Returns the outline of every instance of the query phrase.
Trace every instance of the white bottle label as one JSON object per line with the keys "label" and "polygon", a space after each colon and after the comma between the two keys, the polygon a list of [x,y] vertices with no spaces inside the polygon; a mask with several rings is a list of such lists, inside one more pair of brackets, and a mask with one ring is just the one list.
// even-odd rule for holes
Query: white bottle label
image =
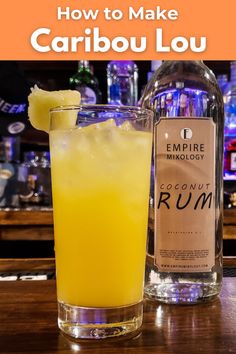
{"label": "white bottle label", "polygon": [[155,127],[155,262],[159,270],[163,272],[209,272],[215,263],[215,124],[211,118],[181,118],[161,118]]}
{"label": "white bottle label", "polygon": [[230,161],[231,159],[230,163],[230,167],[231,171],[236,171],[236,152],[232,152],[230,156]]}

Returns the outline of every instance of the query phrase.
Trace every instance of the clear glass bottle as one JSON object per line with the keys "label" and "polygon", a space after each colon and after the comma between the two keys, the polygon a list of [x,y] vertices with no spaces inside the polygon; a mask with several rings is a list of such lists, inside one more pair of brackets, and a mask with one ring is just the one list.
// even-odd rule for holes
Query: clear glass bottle
{"label": "clear glass bottle", "polygon": [[224,151],[225,149],[224,160],[224,175],[225,179],[229,179],[236,180],[236,60],[231,63],[231,70],[230,81],[226,88],[224,92],[225,114],[225,126],[224,130],[225,136]]}
{"label": "clear glass bottle", "polygon": [[224,113],[222,96],[213,73],[200,61],[167,61],[162,64],[146,87],[142,100],[142,105],[155,111],[155,135],[155,196],[154,201],[155,237],[153,231],[149,233],[145,289],[146,296],[166,303],[183,304],[189,304],[203,302],[215,298],[221,289],[222,277],[222,237],[223,227],[222,222],[223,178],[223,151]]}
{"label": "clear glass bottle", "polygon": [[232,183],[235,183],[236,177],[236,136],[235,138],[228,141],[225,147],[224,156],[224,171],[225,179],[229,181],[232,181]]}
{"label": "clear glass bottle", "polygon": [[221,75],[217,75],[217,81],[222,93],[223,95],[228,84],[228,76],[225,74],[219,74]]}
{"label": "clear glass bottle", "polygon": [[19,198],[21,207],[40,207],[44,206],[46,207],[50,207],[52,203],[51,188],[50,160],[49,152],[40,152],[30,151],[24,153],[24,161],[21,165],[19,169],[19,173],[20,191]]}
{"label": "clear glass bottle", "polygon": [[138,69],[136,64],[132,61],[110,61],[107,67],[107,76],[108,98],[108,103],[112,105],[114,101],[117,104],[133,106],[137,104],[138,98]]}
{"label": "clear glass bottle", "polygon": [[1,137],[0,146],[0,207],[7,207],[15,208],[19,206],[19,197],[18,195],[19,183],[18,179],[20,155],[20,137],[6,136],[8,137]]}
{"label": "clear glass bottle", "polygon": [[70,88],[74,90],[78,90],[80,92],[81,96],[81,104],[96,104],[101,103],[101,92],[99,88],[98,80],[97,79],[93,73],[89,63],[89,61],[84,60],[80,60],[82,61],[79,61],[78,70],[69,80]]}

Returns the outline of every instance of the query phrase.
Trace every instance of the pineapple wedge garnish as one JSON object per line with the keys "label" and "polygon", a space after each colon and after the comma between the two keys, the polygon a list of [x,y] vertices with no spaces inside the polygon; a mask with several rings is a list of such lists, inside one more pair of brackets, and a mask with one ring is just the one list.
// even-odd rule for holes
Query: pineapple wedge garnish
{"label": "pineapple wedge garnish", "polygon": [[28,98],[29,103],[28,114],[31,125],[35,128],[47,132],[51,129],[66,129],[74,127],[76,124],[77,115],[76,111],[71,110],[63,111],[59,114],[57,114],[57,120],[53,120],[50,127],[50,117],[49,113],[50,109],[61,106],[69,105],[71,106],[80,104],[80,94],[78,91],[72,90],[46,91],[41,89],[39,89],[36,85],[32,90],[32,91]]}

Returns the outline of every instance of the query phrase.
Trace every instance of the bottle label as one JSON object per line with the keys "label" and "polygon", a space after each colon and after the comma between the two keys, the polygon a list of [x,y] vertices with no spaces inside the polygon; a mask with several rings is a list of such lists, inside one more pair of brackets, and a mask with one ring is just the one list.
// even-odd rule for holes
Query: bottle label
{"label": "bottle label", "polygon": [[7,130],[8,128],[9,133],[14,134],[18,134],[24,130],[25,128],[25,124],[21,122],[15,122],[13,123],[9,125],[8,124]]}
{"label": "bottle label", "polygon": [[212,118],[181,118],[161,118],[155,127],[155,228],[155,264],[161,272],[209,272],[215,263],[215,124]]}
{"label": "bottle label", "polygon": [[81,104],[96,104],[96,93],[89,87],[85,86],[82,86],[75,88],[80,92],[81,96]]}
{"label": "bottle label", "polygon": [[232,171],[236,171],[236,152],[231,152],[230,161],[231,159],[230,164],[230,170]]}

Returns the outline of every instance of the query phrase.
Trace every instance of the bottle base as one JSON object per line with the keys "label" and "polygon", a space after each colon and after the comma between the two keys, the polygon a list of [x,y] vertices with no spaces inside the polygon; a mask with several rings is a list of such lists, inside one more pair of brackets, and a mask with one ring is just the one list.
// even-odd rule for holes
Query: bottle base
{"label": "bottle base", "polygon": [[108,308],[88,308],[69,305],[58,301],[58,326],[63,333],[68,336],[75,339],[101,339],[114,338],[133,333],[136,333],[142,324],[143,312],[143,303],[141,302],[133,305],[120,307]]}
{"label": "bottle base", "polygon": [[162,284],[151,284],[150,286],[146,286],[145,291],[145,297],[149,299],[158,301],[164,303],[172,304],[189,305],[201,303],[208,302],[212,301],[216,299],[220,291],[220,286],[215,284],[191,283],[164,283]]}

